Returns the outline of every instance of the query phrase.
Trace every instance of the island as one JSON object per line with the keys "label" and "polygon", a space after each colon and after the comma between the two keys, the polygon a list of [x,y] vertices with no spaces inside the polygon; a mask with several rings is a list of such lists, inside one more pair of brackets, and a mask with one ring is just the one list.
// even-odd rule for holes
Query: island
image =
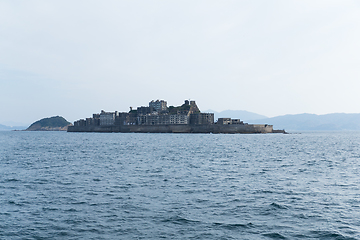
{"label": "island", "polygon": [[272,125],[264,124],[251,124],[245,123],[239,119],[220,118],[214,123],[214,113],[202,113],[199,109],[195,101],[186,100],[181,106],[167,106],[166,100],[151,100],[148,106],[141,106],[134,110],[131,106],[129,112],[106,112],[102,110],[100,113],[94,114],[92,117],[75,121],[73,126],[68,126],[67,131],[70,132],[116,132],[151,133],[286,133],[285,130],[274,130]]}
{"label": "island", "polygon": [[68,127],[73,125],[61,116],[54,116],[49,118],[44,118],[40,120],[35,122],[28,127],[25,131],[67,131]]}

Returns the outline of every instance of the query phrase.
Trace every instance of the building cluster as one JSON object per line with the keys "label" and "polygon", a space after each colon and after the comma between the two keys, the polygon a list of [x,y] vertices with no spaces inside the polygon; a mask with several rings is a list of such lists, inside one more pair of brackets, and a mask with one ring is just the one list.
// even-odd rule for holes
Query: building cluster
{"label": "building cluster", "polygon": [[[92,118],[81,119],[75,122],[74,121],[74,126],[98,126],[121,125],[162,125],[185,124],[197,125],[208,124],[214,124],[214,113],[201,113],[195,102],[186,100],[183,105],[176,107],[172,106],[168,107],[166,101],[162,100],[152,100],[149,104],[149,106],[142,106],[137,108],[136,110],[131,108],[129,112],[106,112],[102,110],[100,114],[93,114]],[[235,120],[241,121],[238,119],[232,119]]]}
{"label": "building cluster", "polygon": [[217,122],[217,124],[227,124],[225,125],[234,124],[240,124],[244,125],[243,121],[242,121],[239,119],[223,118],[219,118]]}

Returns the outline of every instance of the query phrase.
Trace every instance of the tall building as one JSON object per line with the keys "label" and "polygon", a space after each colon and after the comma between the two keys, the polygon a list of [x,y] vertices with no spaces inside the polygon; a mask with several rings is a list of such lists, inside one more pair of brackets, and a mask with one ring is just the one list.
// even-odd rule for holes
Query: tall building
{"label": "tall building", "polygon": [[196,103],[194,102],[196,101],[190,101],[190,112],[193,113],[200,113],[200,111]]}
{"label": "tall building", "polygon": [[157,101],[151,100],[153,101],[149,102],[149,107],[153,109],[153,110],[159,112],[168,110],[167,109],[167,102],[163,100],[155,100]]}
{"label": "tall building", "polygon": [[212,113],[193,113],[195,114],[190,114],[190,124],[197,125],[209,124],[213,124],[214,122],[214,114]]}
{"label": "tall building", "polygon": [[152,111],[151,112],[152,108],[151,107],[147,107],[141,106],[142,107],[137,107],[137,115],[146,115],[151,113]]}
{"label": "tall building", "polygon": [[115,119],[117,114],[118,116],[117,112],[106,112],[102,110],[100,114],[100,124],[101,126],[108,125],[114,125],[115,123]]}

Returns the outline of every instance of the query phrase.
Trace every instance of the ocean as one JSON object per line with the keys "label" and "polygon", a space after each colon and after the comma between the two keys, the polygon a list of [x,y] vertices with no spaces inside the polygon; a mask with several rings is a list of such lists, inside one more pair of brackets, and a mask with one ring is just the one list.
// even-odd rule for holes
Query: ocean
{"label": "ocean", "polygon": [[360,239],[360,132],[307,132],[288,134],[170,134],[111,133],[21,132],[0,132],[0,239]]}

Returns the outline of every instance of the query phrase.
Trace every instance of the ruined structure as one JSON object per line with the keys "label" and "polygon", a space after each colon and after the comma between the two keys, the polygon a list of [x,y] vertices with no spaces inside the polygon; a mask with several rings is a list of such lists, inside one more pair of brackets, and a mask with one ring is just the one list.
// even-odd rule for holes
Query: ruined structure
{"label": "ruined structure", "polygon": [[285,131],[273,130],[273,125],[261,124],[256,125],[244,123],[239,119],[223,118],[219,118],[217,122],[214,122],[214,113],[202,113],[194,101],[185,100],[184,104],[177,107],[171,106],[167,107],[167,102],[163,100],[149,101],[149,106],[143,106],[139,107],[134,111],[131,107],[129,112],[106,112],[102,110],[100,114],[93,114],[92,118],[81,119],[74,122],[74,126],[68,127],[68,132],[130,132],[173,133],[262,133],[285,132]]}

